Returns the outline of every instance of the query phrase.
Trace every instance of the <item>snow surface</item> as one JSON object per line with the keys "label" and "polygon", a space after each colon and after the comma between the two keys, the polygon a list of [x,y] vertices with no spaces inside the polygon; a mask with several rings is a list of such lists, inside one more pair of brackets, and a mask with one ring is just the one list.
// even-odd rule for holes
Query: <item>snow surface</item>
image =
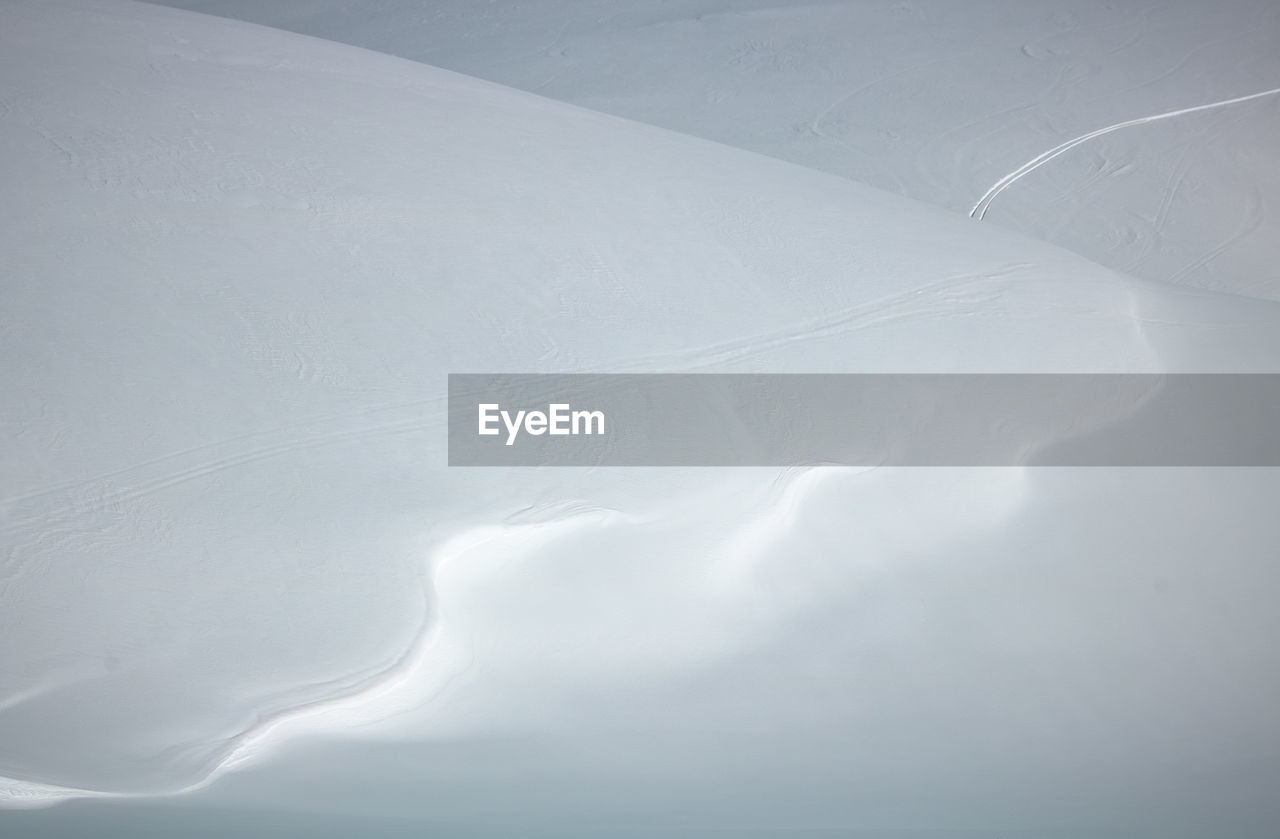
{"label": "snow surface", "polygon": [[1088,137],[1004,191],[986,215],[989,220],[1055,243],[1133,276],[1280,300],[1280,49],[1280,6],[1270,0],[1173,0],[1152,4],[1086,0],[926,0],[778,3],[771,0],[679,0],[652,4],[623,0],[500,2],[393,0],[275,0],[164,0],[167,4],[276,26],[424,61],[548,96],[786,159],[966,213],[989,188],[1048,150]]}
{"label": "snow surface", "polygon": [[[0,370],[0,807],[25,808],[85,797],[119,809],[159,796],[220,812],[319,812],[514,835],[808,827],[1161,831],[1195,817],[1234,835],[1275,824],[1274,779],[1280,764],[1277,481],[1272,470],[446,469],[443,392],[447,372],[1280,371],[1280,303],[1133,278],[1033,238],[842,177],[379,53],[242,23],[120,0],[5,0],[0,9],[0,159],[10,200],[1,207]],[[0,817],[21,830],[84,830],[72,806]]]}

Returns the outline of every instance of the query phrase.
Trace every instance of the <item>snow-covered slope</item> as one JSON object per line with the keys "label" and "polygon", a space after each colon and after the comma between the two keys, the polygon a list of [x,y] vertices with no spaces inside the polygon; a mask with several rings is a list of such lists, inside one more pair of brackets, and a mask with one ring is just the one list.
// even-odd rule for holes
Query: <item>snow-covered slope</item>
{"label": "snow-covered slope", "polygon": [[[907,371],[1266,370],[1280,369],[1280,307],[1129,279],[1059,249],[823,173],[372,52],[154,6],[121,2],[5,0],[0,34],[0,163],[11,200],[1,208],[0,403],[0,805],[177,793],[226,777],[186,802],[525,825],[1020,825],[1158,822],[1181,806],[1257,819],[1271,799],[1236,777],[1276,771],[1276,716],[1274,481],[1269,471],[1058,472],[1051,470],[450,470],[444,466],[444,375],[464,371]],[[1140,775],[1147,786],[1125,798],[1115,785]]]}
{"label": "snow-covered slope", "polygon": [[[1153,5],[1035,0],[779,3],[768,0],[680,0],[658,4],[623,0],[511,2],[387,0],[353,3],[330,0],[165,0],[168,4],[267,24],[420,60],[560,99],[787,159],[966,213],[1000,179],[1064,143],[1106,131],[1046,163],[999,195],[986,218],[1077,251],[1105,265],[1146,278],[1267,298],[1280,299],[1278,228],[1280,99],[1280,10],[1269,0],[1174,0]],[[1236,104],[1231,100],[1260,93],[1258,100]]]}

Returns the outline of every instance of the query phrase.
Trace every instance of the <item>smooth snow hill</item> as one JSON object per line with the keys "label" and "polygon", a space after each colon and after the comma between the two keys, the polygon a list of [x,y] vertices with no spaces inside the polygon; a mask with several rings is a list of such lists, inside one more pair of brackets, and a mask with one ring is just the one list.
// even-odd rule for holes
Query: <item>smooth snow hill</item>
{"label": "smooth snow hill", "polygon": [[[176,794],[219,806],[533,825],[1032,825],[1073,820],[1147,825],[1190,810],[1246,820],[1268,812],[1277,731],[1274,480],[1270,470],[1096,470],[452,470],[445,468],[444,391],[447,372],[1280,370],[1280,306],[1134,280],[1042,243],[827,174],[373,52],[232,21],[117,0],[5,0],[0,7],[0,164],[11,199],[0,210],[0,393],[0,806],[23,807],[71,798]],[[1066,788],[1078,809],[1056,810]]]}
{"label": "smooth snow hill", "polygon": [[[771,0],[679,0],[654,4],[621,0],[505,2],[373,0],[354,4],[340,0],[162,0],[170,5],[248,20],[420,60],[566,101],[779,157],[967,213],[989,188],[1045,152],[1082,137],[1086,141],[1021,176],[995,199],[985,218],[1077,251],[1102,264],[1149,279],[1279,300],[1280,152],[1280,9],[1270,0],[1176,0],[1150,5],[1093,0],[965,0],[786,2]],[[1265,95],[1241,104],[1232,100],[1257,92]]]}

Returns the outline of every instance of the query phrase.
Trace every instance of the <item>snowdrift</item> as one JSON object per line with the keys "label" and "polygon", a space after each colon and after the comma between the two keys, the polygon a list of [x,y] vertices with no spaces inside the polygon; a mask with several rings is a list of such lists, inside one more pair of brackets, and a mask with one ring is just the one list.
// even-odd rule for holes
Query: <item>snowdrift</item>
{"label": "snowdrift", "polygon": [[1149,7],[1092,0],[1068,4],[1042,0],[780,3],[763,0],[681,0],[673,3],[593,2],[478,3],[393,0],[356,4],[308,0],[164,0],[169,5],[244,19],[423,61],[563,100],[778,157],[965,213],[992,187],[1051,149],[1079,140],[1079,144],[1023,174],[996,198],[986,219],[1058,244],[1125,273],[1163,282],[1280,300],[1276,236],[1280,162],[1274,141],[1280,117],[1280,15],[1269,0],[1176,0]]}
{"label": "snowdrift", "polygon": [[0,371],[0,557],[0,806],[21,807],[75,798],[191,794],[224,807],[320,809],[477,823],[663,826],[1043,824],[1073,817],[1145,823],[1187,806],[1258,816],[1270,797],[1231,778],[1275,771],[1277,679],[1274,478],[1265,470],[451,470],[445,467],[444,391],[447,372],[690,371],[1276,371],[1280,361],[1280,306],[1134,280],[1042,243],[817,171],[369,51],[133,2],[10,1],[3,6],[0,143],[10,200],[1,208]]}

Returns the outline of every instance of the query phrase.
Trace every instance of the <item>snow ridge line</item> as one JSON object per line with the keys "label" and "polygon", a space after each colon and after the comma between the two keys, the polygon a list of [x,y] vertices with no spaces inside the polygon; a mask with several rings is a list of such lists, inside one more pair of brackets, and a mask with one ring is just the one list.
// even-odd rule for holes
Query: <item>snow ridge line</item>
{"label": "snow ridge line", "polygon": [[1060,155],[1094,138],[1125,128],[1244,102],[1280,93],[1280,87],[1233,98],[1124,121],[1098,129],[1059,145],[1039,155],[998,180],[978,201],[969,212],[969,218],[983,219],[992,201],[1007,188],[1027,174]]}
{"label": "snow ridge line", "polygon": [[471,652],[452,636],[440,606],[439,573],[442,568],[478,546],[508,536],[553,536],[559,531],[581,527],[596,520],[626,515],[609,507],[571,507],[550,518],[523,523],[475,526],[449,537],[432,547],[421,578],[424,609],[421,619],[406,647],[385,665],[370,672],[344,676],[308,687],[338,685],[329,695],[263,713],[239,731],[222,738],[221,745],[197,777],[180,786],[127,792],[61,785],[0,774],[0,813],[6,810],[47,808],[69,800],[87,798],[138,799],[180,796],[205,789],[226,774],[259,758],[283,741],[305,734],[316,735],[389,719],[409,707],[426,704],[445,691],[458,675],[471,667]]}

